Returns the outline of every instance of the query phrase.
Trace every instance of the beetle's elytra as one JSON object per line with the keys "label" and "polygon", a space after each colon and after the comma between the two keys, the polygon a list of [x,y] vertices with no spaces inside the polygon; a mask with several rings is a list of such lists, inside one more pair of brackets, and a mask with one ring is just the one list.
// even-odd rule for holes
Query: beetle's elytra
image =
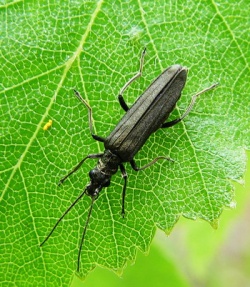
{"label": "beetle's elytra", "polygon": [[94,203],[102,189],[110,185],[111,178],[120,168],[124,181],[122,196],[122,217],[125,213],[125,198],[127,182],[127,174],[123,162],[130,162],[132,168],[137,171],[144,169],[155,163],[158,159],[168,159],[170,158],[159,156],[145,166],[138,168],[133,158],[141,148],[152,133],[156,131],[160,128],[167,128],[173,126],[179,122],[189,113],[193,106],[197,97],[201,94],[214,88],[218,84],[215,84],[193,96],[189,106],[183,115],[179,118],[169,122],[166,121],[180,97],[186,82],[187,74],[187,68],[177,65],[170,66],[159,75],[129,109],[123,97],[123,93],[134,80],[141,76],[146,48],[141,55],[139,72],[124,85],[118,97],[121,107],[127,112],[106,139],[94,134],[92,127],[92,112],[91,108],[88,104],[80,95],[76,90],[75,93],[79,100],[87,107],[89,114],[89,124],[92,137],[96,140],[104,143],[105,149],[103,153],[97,154],[90,154],[81,160],[78,165],[58,183],[61,184],[73,173],[79,169],[86,159],[99,159],[96,167],[89,172],[90,182],[78,197],[61,216],[54,226],[51,231],[40,245],[41,246],[48,240],[57,226],[64,217],[71,209],[85,194],[92,198],[86,222],[83,230],[83,234],[80,242],[77,265],[77,272],[80,268],[80,259],[81,251]]}

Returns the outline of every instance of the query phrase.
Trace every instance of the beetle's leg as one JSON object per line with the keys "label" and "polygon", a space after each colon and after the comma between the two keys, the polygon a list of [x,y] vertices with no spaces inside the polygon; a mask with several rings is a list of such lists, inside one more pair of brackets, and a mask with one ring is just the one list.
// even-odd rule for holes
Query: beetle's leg
{"label": "beetle's leg", "polygon": [[144,59],[146,52],[146,48],[144,48],[144,49],[141,56],[140,62],[140,66],[139,70],[136,75],[133,76],[123,87],[120,91],[119,96],[118,94],[118,99],[121,106],[126,112],[127,110],[128,112],[129,108],[124,99],[123,96],[124,91],[128,88],[129,85],[142,75],[142,71],[143,67]]}
{"label": "beetle's leg", "polygon": [[217,83],[201,91],[192,97],[191,102],[187,109],[181,117],[172,121],[162,124],[161,128],[167,128],[173,126],[178,123],[186,117],[189,113],[193,107],[197,98],[202,94],[218,86],[218,83]]}
{"label": "beetle's leg", "polygon": [[127,174],[125,168],[123,164],[120,164],[120,168],[124,182],[122,194],[122,211],[121,213],[123,218],[125,214],[125,198],[126,194],[127,178]]}
{"label": "beetle's leg", "polygon": [[69,176],[75,172],[81,167],[85,160],[89,158],[93,159],[102,157],[103,153],[99,153],[101,154],[91,154],[84,158],[74,167],[72,171],[67,174],[66,176],[61,179],[60,180],[58,184],[59,185],[63,184],[63,183]]}
{"label": "beetle's leg", "polygon": [[159,160],[164,159],[164,160],[168,160],[173,162],[175,160],[170,159],[172,158],[162,156],[158,156],[160,157],[157,157],[153,160],[147,164],[141,167],[138,167],[135,162],[136,161],[132,160],[130,162],[131,166],[135,171],[139,171],[145,169],[149,167],[155,163]]}
{"label": "beetle's leg", "polygon": [[90,106],[89,105],[76,90],[74,90],[76,97],[86,106],[88,110],[88,114],[89,126],[91,134],[93,138],[94,139],[98,141],[103,142],[105,141],[105,138],[99,136],[95,134],[94,135],[93,129],[92,112],[92,110]]}

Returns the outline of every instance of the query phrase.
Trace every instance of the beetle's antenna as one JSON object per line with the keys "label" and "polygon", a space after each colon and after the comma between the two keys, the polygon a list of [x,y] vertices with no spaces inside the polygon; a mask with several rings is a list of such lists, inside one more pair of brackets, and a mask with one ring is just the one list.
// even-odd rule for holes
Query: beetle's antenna
{"label": "beetle's antenna", "polygon": [[62,215],[58,220],[50,232],[40,245],[41,248],[44,244],[50,237],[58,225],[66,215],[74,206],[83,196],[86,192],[86,188],[76,199],[68,208]]}
{"label": "beetle's antenna", "polygon": [[79,272],[80,268],[80,264],[81,252],[85,237],[86,232],[89,222],[93,207],[93,205],[95,201],[96,197],[94,196],[92,196],[91,199],[92,199],[89,210],[87,218],[85,224],[83,231],[83,232],[81,240],[79,247],[78,257],[77,268],[77,272]]}

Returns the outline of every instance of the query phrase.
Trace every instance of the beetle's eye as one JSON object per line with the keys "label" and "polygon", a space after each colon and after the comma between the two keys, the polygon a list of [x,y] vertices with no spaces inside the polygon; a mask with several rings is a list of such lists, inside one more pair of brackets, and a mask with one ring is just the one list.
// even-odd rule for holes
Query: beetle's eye
{"label": "beetle's eye", "polygon": [[96,173],[95,169],[91,169],[93,170],[90,170],[89,175],[90,179],[93,179],[94,178]]}

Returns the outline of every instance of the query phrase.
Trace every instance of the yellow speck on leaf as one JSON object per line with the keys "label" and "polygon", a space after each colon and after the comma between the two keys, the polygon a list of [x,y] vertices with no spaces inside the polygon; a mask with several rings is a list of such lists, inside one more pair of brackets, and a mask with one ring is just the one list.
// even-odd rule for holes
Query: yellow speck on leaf
{"label": "yellow speck on leaf", "polygon": [[50,120],[44,125],[43,129],[44,131],[49,129],[52,125],[52,120]]}

